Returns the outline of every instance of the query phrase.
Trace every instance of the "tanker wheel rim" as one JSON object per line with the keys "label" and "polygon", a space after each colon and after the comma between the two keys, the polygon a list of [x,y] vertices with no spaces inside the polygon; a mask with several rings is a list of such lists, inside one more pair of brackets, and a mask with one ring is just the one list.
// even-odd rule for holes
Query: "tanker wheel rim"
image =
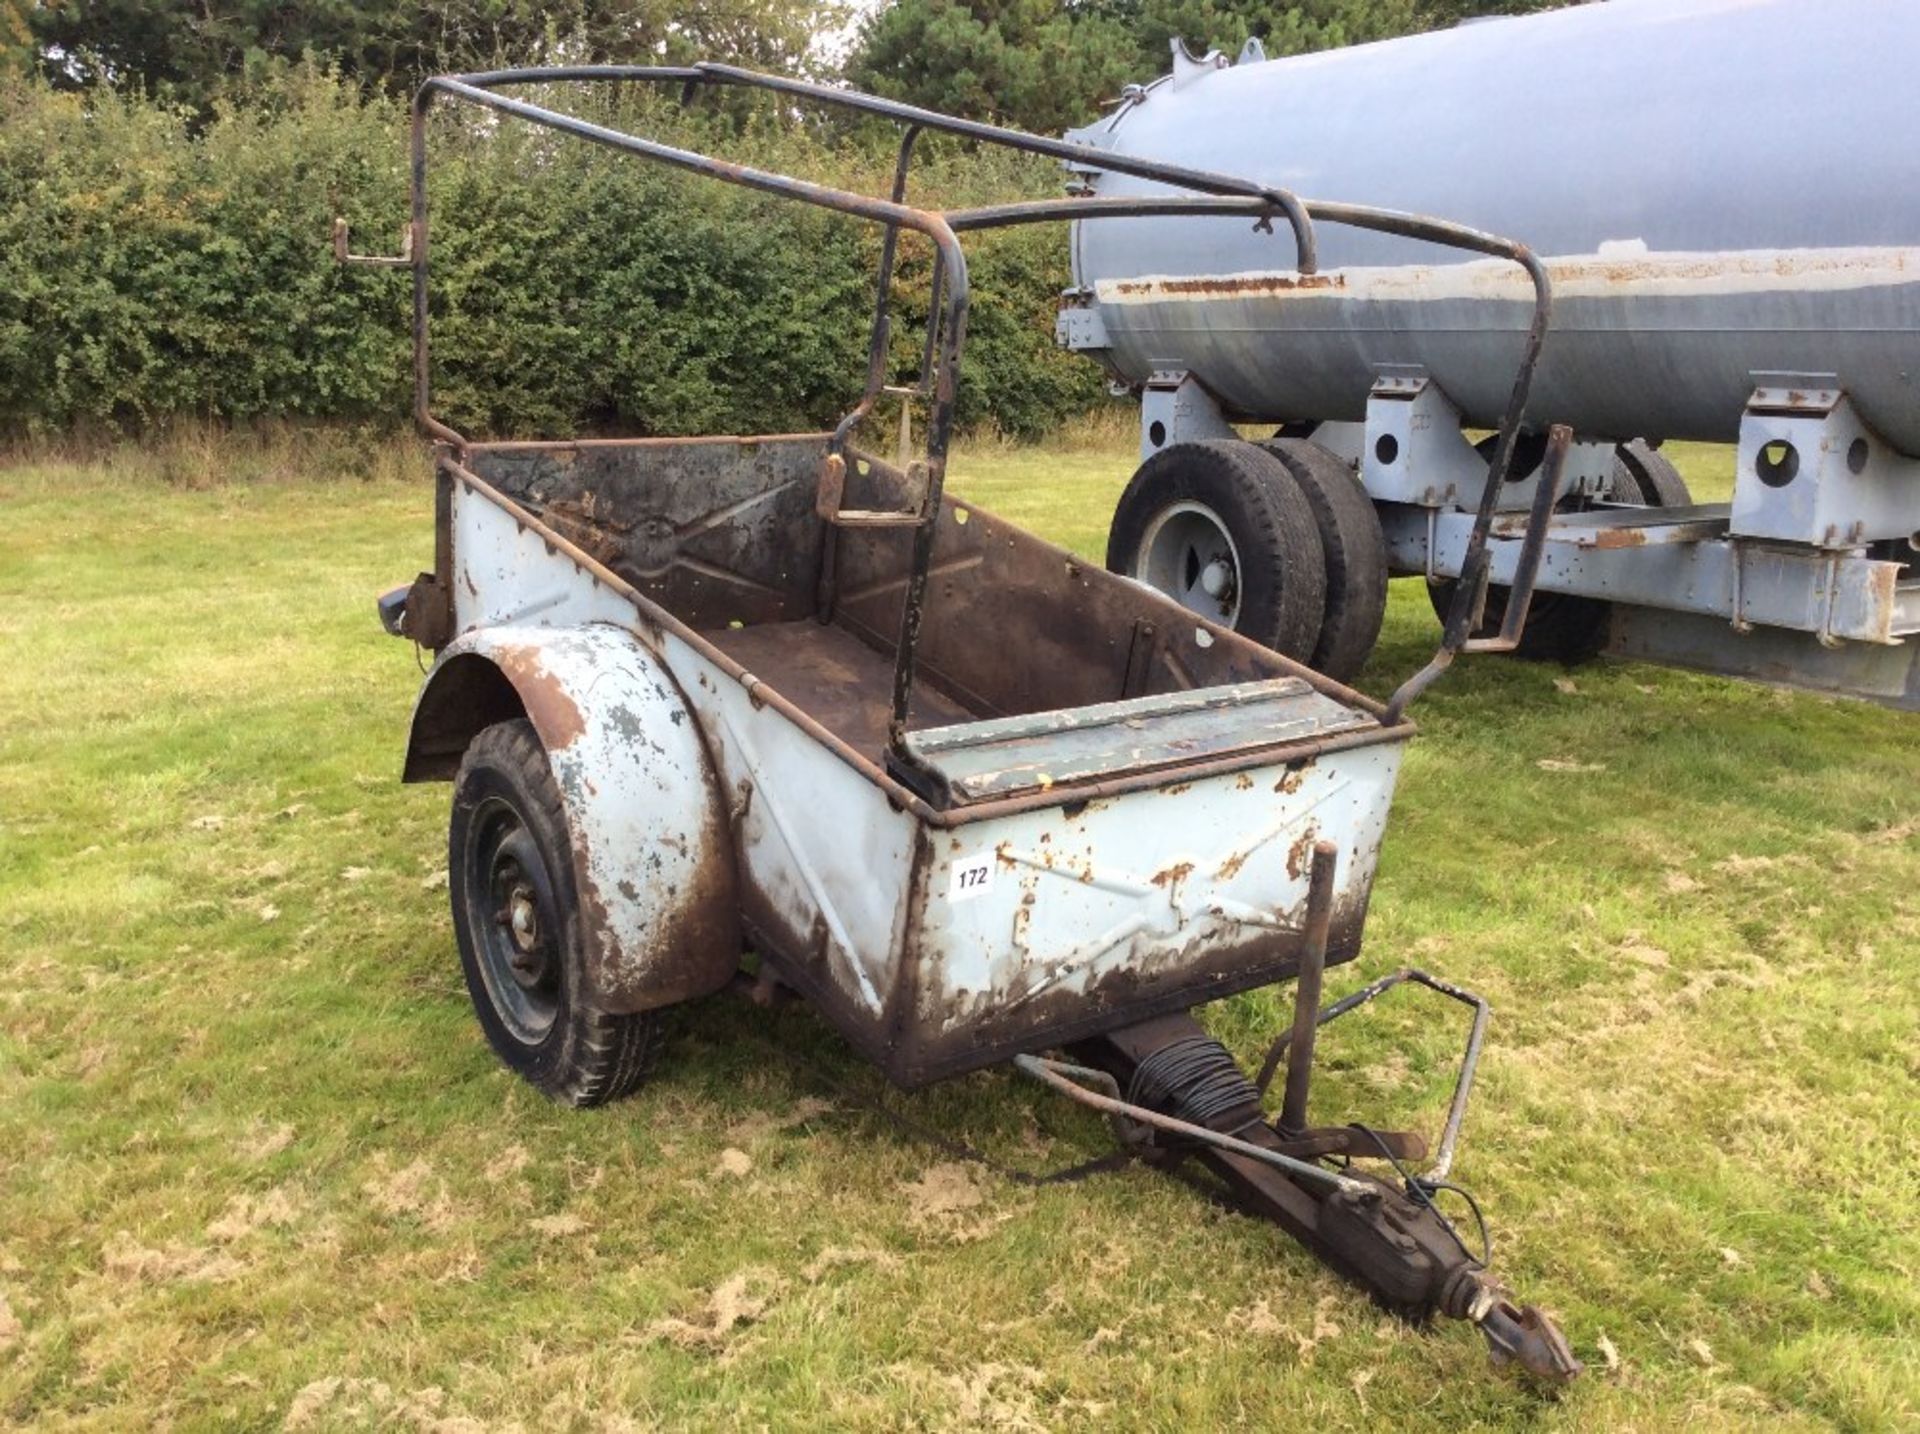
{"label": "tanker wheel rim", "polygon": [[1187,499],[1164,508],[1149,522],[1137,546],[1131,576],[1174,600],[1187,610],[1229,628],[1235,627],[1241,611],[1244,570],[1240,554],[1225,520],[1211,506]]}
{"label": "tanker wheel rim", "polygon": [[485,801],[474,815],[473,836],[462,876],[462,894],[477,959],[476,964],[494,1012],[513,1039],[528,1047],[540,1045],[551,1033],[562,1006],[563,923],[552,879],[534,834],[512,804],[496,796]]}

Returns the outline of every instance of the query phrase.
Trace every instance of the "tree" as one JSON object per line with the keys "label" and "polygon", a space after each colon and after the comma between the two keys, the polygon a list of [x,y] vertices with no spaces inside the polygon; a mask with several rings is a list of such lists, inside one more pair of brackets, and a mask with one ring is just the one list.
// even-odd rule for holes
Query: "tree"
{"label": "tree", "polygon": [[1468,16],[1547,7],[1565,0],[1297,0],[1289,5],[1237,0],[894,0],[866,20],[848,66],[850,78],[865,88],[935,108],[1051,133],[1087,121],[1126,84],[1147,81],[1167,71],[1170,41],[1179,37],[1198,53],[1212,47],[1233,54],[1251,37],[1272,57],[1365,42],[1455,22]]}
{"label": "tree", "polygon": [[380,0],[362,4],[339,0],[294,6],[275,0],[231,0],[219,6],[181,0],[0,0],[0,38],[12,9],[24,9],[43,67],[56,84],[72,87],[133,85],[203,109],[224,89],[265,65],[313,54],[366,86],[406,91],[429,73],[503,63],[518,65],[566,61],[647,63],[722,58],[787,70],[807,67],[816,30],[845,15],[845,0],[707,0],[694,6],[674,0],[441,0],[427,6]]}
{"label": "tree", "polygon": [[33,68],[35,52],[30,21],[31,0],[0,0],[0,75],[26,71]]}

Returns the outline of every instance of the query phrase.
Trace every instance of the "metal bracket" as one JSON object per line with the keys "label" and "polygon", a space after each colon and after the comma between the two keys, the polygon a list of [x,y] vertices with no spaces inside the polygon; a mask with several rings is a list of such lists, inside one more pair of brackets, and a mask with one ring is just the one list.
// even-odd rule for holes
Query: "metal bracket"
{"label": "metal bracket", "polygon": [[[908,463],[901,472],[902,484],[909,496],[918,495],[918,506],[901,510],[848,509],[843,506],[847,477],[847,458],[840,453],[830,452],[822,460],[816,489],[815,514],[828,525],[846,528],[915,527],[924,521],[929,477],[928,464],[918,460]],[[870,456],[860,460],[870,466],[876,463]]]}
{"label": "metal bracket", "polygon": [[1057,346],[1075,352],[1100,352],[1111,349],[1111,342],[1101,312],[1093,303],[1093,290],[1086,288],[1076,288],[1063,291],[1061,306],[1056,316],[1055,335]]}
{"label": "metal bracket", "polygon": [[1173,36],[1169,42],[1172,54],[1172,65],[1170,87],[1177,91],[1218,71],[1229,67],[1230,63],[1226,56],[1216,50],[1210,49],[1197,58],[1188,49],[1183,39]]}
{"label": "metal bracket", "polygon": [[1143,461],[1167,446],[1177,443],[1213,439],[1232,439],[1238,436],[1210,393],[1185,370],[1167,369],[1153,372],[1142,396],[1141,417],[1142,430],[1141,457]]}
{"label": "metal bracket", "polygon": [[1920,460],[1896,452],[1863,420],[1833,375],[1761,374],[1741,421],[1730,531],[1735,536],[1802,543],[1829,550],[1857,548],[1874,541],[1920,537]]}
{"label": "metal bracket", "polygon": [[[1376,502],[1397,502],[1419,507],[1477,509],[1488,477],[1488,457],[1468,439],[1462,414],[1422,367],[1415,365],[1379,365],[1357,454],[1363,483]],[[1615,464],[1615,446],[1610,443],[1573,443],[1561,481],[1564,495],[1599,496],[1607,490]],[[1502,511],[1525,511],[1533,502],[1542,464],[1530,460],[1532,467],[1516,464],[1511,481],[1504,485],[1495,505]],[[1329,436],[1353,446],[1353,440],[1336,431]],[[1321,425],[1330,430],[1347,429],[1354,425]]]}
{"label": "metal bracket", "polygon": [[336,217],[333,223],[332,236],[333,255],[337,263],[363,265],[373,267],[410,267],[414,261],[414,226],[410,223],[403,230],[400,254],[391,256],[354,254],[350,252],[350,227],[345,217]]}
{"label": "metal bracket", "polygon": [[1425,507],[1474,506],[1487,478],[1487,463],[1465,436],[1462,414],[1422,368],[1390,366],[1380,369],[1368,401],[1360,468],[1363,484],[1376,502],[1399,502]]}

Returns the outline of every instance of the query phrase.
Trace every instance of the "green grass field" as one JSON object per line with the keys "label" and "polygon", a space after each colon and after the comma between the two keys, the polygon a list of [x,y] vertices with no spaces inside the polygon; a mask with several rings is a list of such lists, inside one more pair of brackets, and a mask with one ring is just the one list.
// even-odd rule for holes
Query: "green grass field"
{"label": "green grass field", "polygon": [[[872,1111],[870,1099],[1034,1171],[1104,1150],[1102,1127],[997,1071],[908,1097],[890,1093],[806,1012],[714,999],[685,1011],[658,1080],[629,1103],[586,1115],[550,1108],[496,1065],[468,1011],[445,907],[444,788],[397,784],[415,658],[376,629],[371,597],[429,559],[431,492],[421,478],[341,479],[318,448],[249,483],[183,489],[144,467],[44,463],[0,469],[0,1421],[57,1428],[1117,1427],[1912,1428],[1920,1417],[1920,733],[1909,716],[1651,669],[1467,659],[1421,708],[1361,961],[1329,975],[1330,996],[1410,960],[1484,990],[1497,1009],[1458,1176],[1481,1196],[1507,1278],[1557,1314],[1592,1372],[1558,1399],[1489,1372],[1480,1339],[1463,1326],[1401,1328],[1267,1227],[1144,1170],[1036,1190],[960,1162]],[[1342,1023],[1325,1043],[1316,1114],[1438,1128],[1462,1031],[1455,1010],[1408,997]],[[1128,456],[1083,444],[1058,455],[982,446],[956,464],[958,490],[1096,558]],[[1402,584],[1366,687],[1381,692],[1423,660],[1436,635],[1424,595]],[[1211,1011],[1215,1031],[1249,1057],[1283,1016],[1284,993],[1260,993]],[[1725,486],[1717,453],[1684,455],[1698,488]]]}

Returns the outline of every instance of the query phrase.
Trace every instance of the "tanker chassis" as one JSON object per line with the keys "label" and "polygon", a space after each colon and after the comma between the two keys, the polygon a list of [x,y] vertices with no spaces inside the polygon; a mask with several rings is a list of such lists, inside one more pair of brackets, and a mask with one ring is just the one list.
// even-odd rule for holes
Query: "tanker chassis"
{"label": "tanker chassis", "polygon": [[[1443,613],[1463,571],[1506,389],[1534,295],[1518,269],[1375,231],[1329,231],[1310,249],[1283,225],[1251,224],[1143,174],[1132,161],[1207,165],[1277,189],[1451,214],[1545,254],[1554,310],[1511,480],[1499,486],[1484,624],[1495,627],[1537,487],[1545,429],[1566,423],[1577,435],[1546,543],[1523,654],[1576,660],[1599,651],[1920,708],[1920,144],[1920,92],[1909,72],[1920,45],[1920,7],[1875,0],[1616,0],[1320,54],[1266,62],[1255,41],[1235,61],[1174,46],[1174,69],[1068,140],[1098,152],[1066,162],[1091,202],[1168,198],[1164,213],[1074,226],[1074,281],[1057,324],[1062,345],[1097,358],[1141,406],[1141,466],[1114,514],[1107,565],[1343,680],[1352,680],[1377,638],[1389,574],[1424,577]],[[1697,504],[1658,446],[1668,438],[1738,444],[1732,501]]]}

